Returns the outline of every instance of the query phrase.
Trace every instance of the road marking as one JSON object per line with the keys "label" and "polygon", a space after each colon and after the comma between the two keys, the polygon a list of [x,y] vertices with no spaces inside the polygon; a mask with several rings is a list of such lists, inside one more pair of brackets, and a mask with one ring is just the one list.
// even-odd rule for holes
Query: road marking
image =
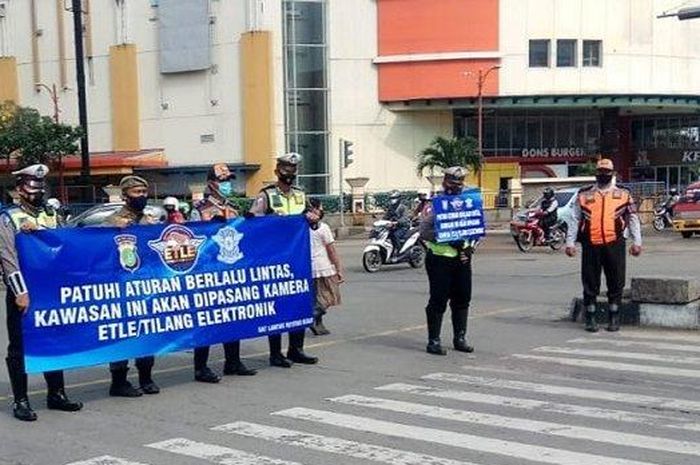
{"label": "road marking", "polygon": [[428,442],[453,447],[517,458],[523,460],[559,465],[651,465],[651,463],[569,451],[553,448],[484,437],[450,431],[390,422],[364,417],[319,410],[297,407],[272,413],[274,415],[303,420],[359,431],[394,437]]}
{"label": "road marking", "polygon": [[689,342],[700,345],[700,337],[696,334],[679,334],[675,332],[671,332],[655,331],[657,332],[647,331],[625,330],[625,331],[614,336],[615,338],[619,338],[628,339],[626,338],[645,339],[667,341],[678,341]]}
{"label": "road marking", "polygon": [[146,445],[147,447],[205,460],[218,465],[299,465],[299,462],[292,462],[254,454],[250,454],[242,451],[221,446],[193,441],[183,438],[176,438],[168,440]]}
{"label": "road marking", "polygon": [[66,465],[149,465],[139,462],[135,462],[120,458],[105,455],[78,462],[72,462]]}
{"label": "road marking", "polygon": [[658,426],[695,431],[700,431],[700,424],[683,421],[666,416],[630,412],[626,411],[553,402],[472,392],[442,389],[426,386],[422,386],[400,383],[396,383],[375,388],[376,390],[402,393],[468,402],[486,404],[528,410],[562,414],[609,420]]}
{"label": "road marking", "polygon": [[[329,347],[337,345],[365,340],[369,339],[425,329],[425,323],[411,326],[353,337],[316,343],[305,344],[305,348],[309,349]],[[489,311],[469,317],[469,320],[479,319],[495,315],[508,313],[519,312],[530,307],[524,307],[512,307]],[[111,383],[111,378],[103,378],[101,379],[67,385],[65,389],[70,389],[100,385],[105,385]],[[186,365],[180,365],[168,368],[152,370],[154,375],[162,374],[179,372],[193,369],[191,363]],[[243,354],[244,357],[261,357],[269,355],[268,351],[248,354]],[[45,394],[45,389],[37,389],[29,392],[30,396]],[[222,363],[226,361],[223,357],[215,360],[210,360],[210,363]],[[0,396],[0,401],[9,400],[12,396]]]}
{"label": "road marking", "polygon": [[700,402],[696,401],[619,392],[590,389],[508,380],[496,378],[480,377],[450,373],[434,373],[422,377],[422,379],[489,387],[523,391],[540,394],[566,396],[630,404],[640,407],[673,410],[700,412]]}
{"label": "road marking", "polygon": [[624,352],[609,350],[587,349],[578,349],[566,347],[541,346],[531,350],[535,352],[569,355],[576,355],[598,357],[605,357],[668,363],[685,364],[700,364],[700,357],[692,357],[667,355],[652,353]]}
{"label": "road marking", "polygon": [[700,443],[691,442],[587,427],[582,427],[545,421],[533,420],[447,408],[437,406],[356,395],[347,395],[328,399],[332,402],[426,417],[472,424],[511,429],[548,435],[613,444],[673,453],[693,455],[700,455]]}
{"label": "road marking", "polygon": [[687,369],[668,367],[641,365],[602,361],[587,359],[576,359],[555,357],[520,354],[514,354],[511,356],[518,359],[540,361],[554,363],[571,366],[622,371],[633,372],[656,375],[679,377],[700,378],[700,371]]}
{"label": "road marking", "polygon": [[626,340],[602,338],[577,338],[567,341],[568,343],[583,344],[591,344],[598,345],[602,343],[619,347],[645,347],[660,350],[687,352],[700,353],[700,345],[696,346],[697,345],[676,344],[659,342],[645,341]]}
{"label": "road marking", "polygon": [[295,446],[322,452],[335,454],[394,465],[476,465],[469,462],[465,462],[421,454],[332,437],[318,435],[292,430],[245,422],[235,422],[213,428],[212,430],[245,436],[274,442],[278,444]]}

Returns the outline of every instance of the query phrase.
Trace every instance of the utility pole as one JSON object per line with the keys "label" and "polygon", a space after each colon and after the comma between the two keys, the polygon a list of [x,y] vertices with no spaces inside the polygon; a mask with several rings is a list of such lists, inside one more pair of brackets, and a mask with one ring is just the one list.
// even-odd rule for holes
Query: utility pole
{"label": "utility pole", "polygon": [[[86,95],[85,80],[84,49],[83,42],[82,0],[72,0],[72,9],[74,30],[76,73],[78,97],[79,123],[83,132],[81,139],[81,174],[82,180],[81,184],[85,185],[89,185],[90,171],[88,128],[87,101]],[[83,191],[83,201],[87,202],[91,201],[87,190]]]}

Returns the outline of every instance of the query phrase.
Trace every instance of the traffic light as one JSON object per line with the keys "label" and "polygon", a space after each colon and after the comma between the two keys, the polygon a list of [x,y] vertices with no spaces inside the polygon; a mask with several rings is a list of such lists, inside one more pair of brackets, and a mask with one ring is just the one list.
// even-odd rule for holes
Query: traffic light
{"label": "traffic light", "polygon": [[347,140],[343,140],[343,165],[345,169],[354,162],[353,155],[354,153],[352,147],[355,144],[352,142]]}
{"label": "traffic light", "polygon": [[695,19],[700,18],[700,7],[686,7],[688,8],[683,8],[678,11],[677,15],[679,20],[684,20]]}

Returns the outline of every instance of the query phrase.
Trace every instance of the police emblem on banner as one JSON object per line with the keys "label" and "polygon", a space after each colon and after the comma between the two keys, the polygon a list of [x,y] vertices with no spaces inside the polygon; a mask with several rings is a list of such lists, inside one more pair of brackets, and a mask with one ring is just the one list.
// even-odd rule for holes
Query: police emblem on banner
{"label": "police emblem on banner", "polygon": [[178,273],[183,273],[192,269],[198,260],[200,248],[207,238],[204,236],[197,236],[188,228],[182,225],[174,224],[165,228],[158,239],[149,241],[148,244],[150,248],[157,252],[163,264],[170,269]]}
{"label": "police emblem on banner", "polygon": [[119,259],[120,264],[123,269],[132,273],[138,269],[141,263],[137,248],[137,240],[136,236],[127,234],[116,235],[114,239],[118,247]]}
{"label": "police emblem on banner", "polygon": [[235,227],[227,226],[220,229],[212,238],[219,247],[219,253],[217,256],[217,261],[227,264],[233,264],[245,257],[240,249],[240,243],[244,235],[236,230]]}

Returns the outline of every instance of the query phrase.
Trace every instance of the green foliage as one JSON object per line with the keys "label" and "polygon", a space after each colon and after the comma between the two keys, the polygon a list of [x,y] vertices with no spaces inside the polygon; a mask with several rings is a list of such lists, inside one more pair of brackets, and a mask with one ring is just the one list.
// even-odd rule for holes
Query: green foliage
{"label": "green foliage", "polygon": [[25,107],[18,107],[11,103],[0,104],[0,157],[7,159],[16,158],[18,167],[21,168],[37,163],[51,164],[58,161],[65,156],[77,153],[78,149],[77,141],[81,138],[82,132],[80,128],[54,122],[50,117],[41,116],[37,110]]}
{"label": "green foliage", "polygon": [[595,161],[589,160],[586,164],[579,166],[576,170],[576,176],[593,176],[596,174],[597,166]]}
{"label": "green foliage", "polygon": [[421,151],[418,156],[417,173],[420,177],[427,171],[432,174],[436,168],[444,169],[455,166],[460,166],[465,168],[474,173],[480,172],[483,162],[478,153],[478,144],[476,140],[470,137],[464,138],[455,138],[449,139],[444,137],[438,136],[431,142],[430,146]]}

